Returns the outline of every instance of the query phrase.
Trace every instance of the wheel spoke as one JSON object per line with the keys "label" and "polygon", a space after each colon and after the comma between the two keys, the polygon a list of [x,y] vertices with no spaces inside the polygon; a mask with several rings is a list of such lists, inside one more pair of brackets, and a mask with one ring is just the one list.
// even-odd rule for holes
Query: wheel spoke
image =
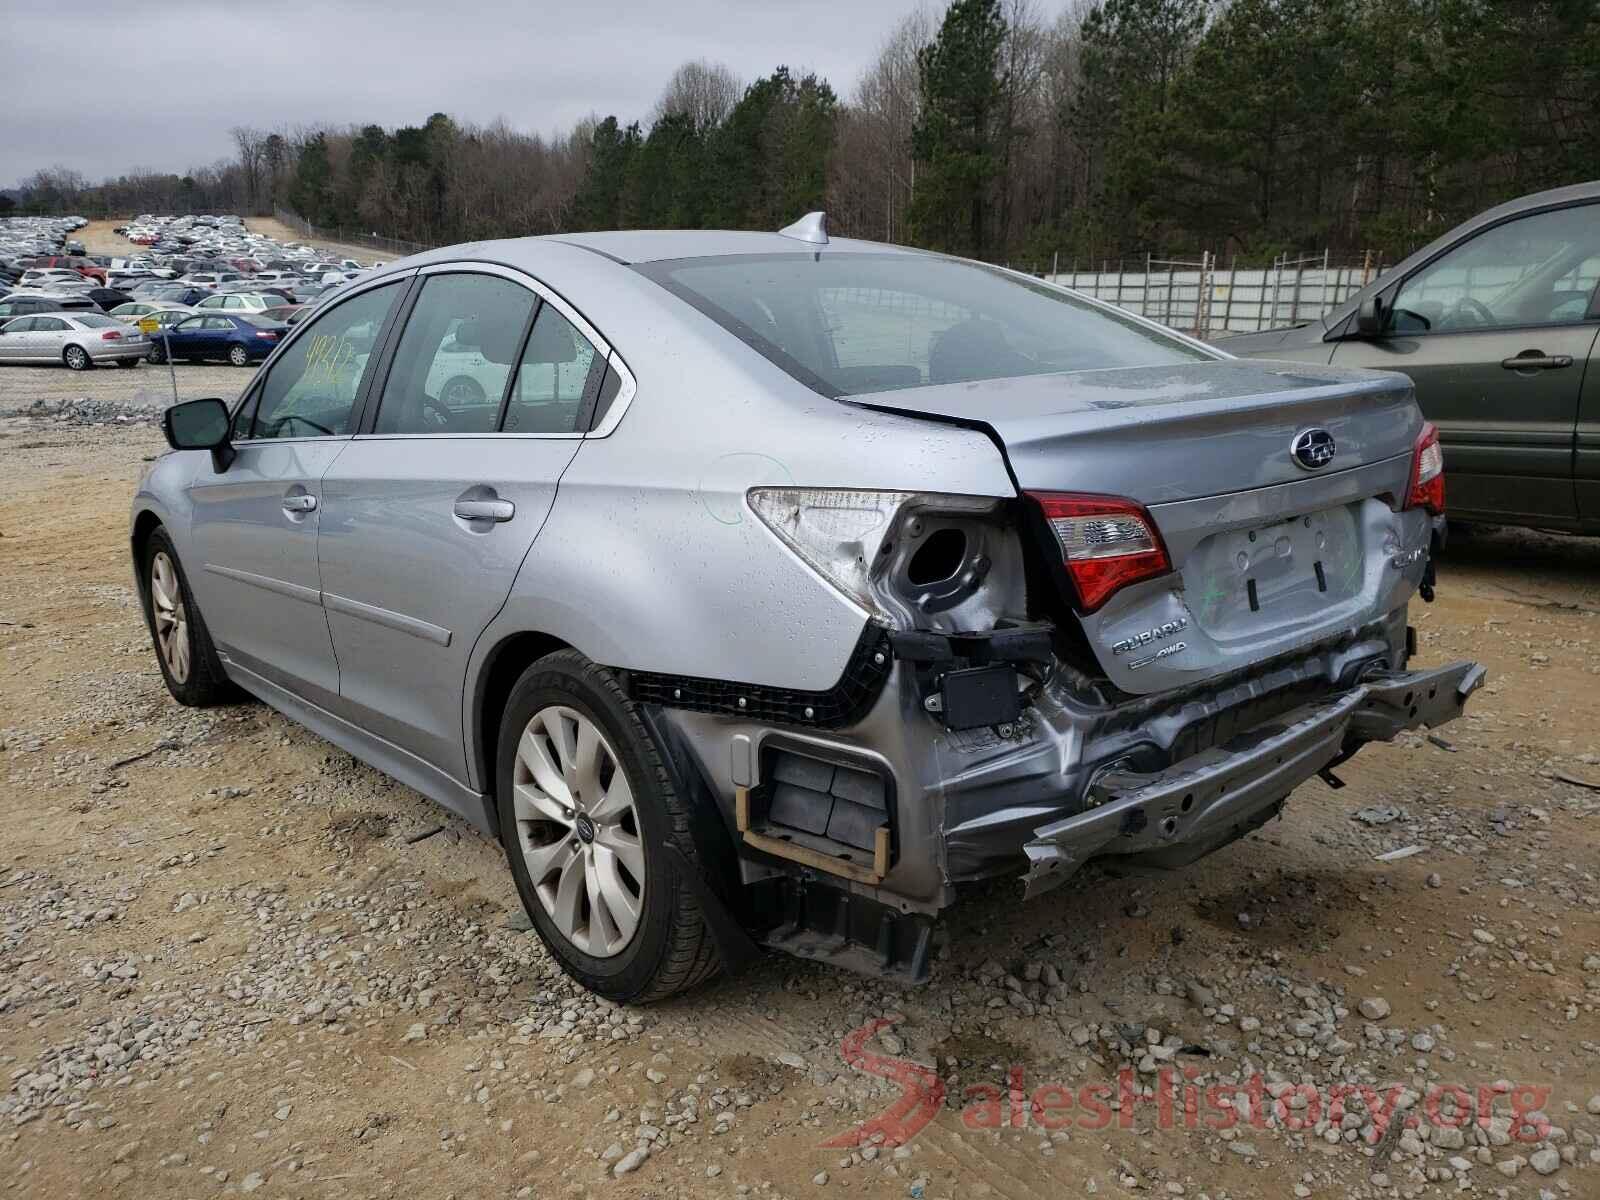
{"label": "wheel spoke", "polygon": [[544,713],[543,725],[549,735],[554,752],[554,761],[562,777],[567,799],[571,804],[578,799],[575,784],[576,749],[572,724],[563,710],[551,709]]}
{"label": "wheel spoke", "polygon": [[554,869],[564,865],[566,859],[575,853],[567,836],[544,845],[531,845],[526,838],[522,839],[524,859],[527,866],[530,880],[536,889],[542,886]]}
{"label": "wheel spoke", "polygon": [[614,773],[610,786],[606,792],[589,810],[591,817],[597,822],[605,824],[615,824],[632,809],[634,804],[630,785],[624,772],[620,768]]}
{"label": "wheel spoke", "polygon": [[551,797],[533,783],[518,783],[513,785],[513,807],[515,818],[519,821],[552,821],[569,828],[571,823],[566,815],[567,809],[561,802]]}
{"label": "wheel spoke", "polygon": [[591,872],[595,879],[594,894],[598,895],[598,902],[591,895],[591,909],[603,911],[616,945],[625,944],[631,937],[638,922],[642,906],[642,893],[636,893],[618,869],[617,856],[605,846],[596,844]]}
{"label": "wheel spoke", "polygon": [[601,881],[592,856],[586,856],[585,871],[585,887],[588,904],[588,921],[587,928],[589,953],[599,955],[610,954],[616,939],[616,927],[607,910],[601,887]]}
{"label": "wheel spoke", "polygon": [[645,876],[643,848],[639,838],[617,826],[608,826],[597,830],[596,847],[616,857],[636,881],[642,882]]}
{"label": "wheel spoke", "polygon": [[531,776],[540,789],[564,807],[571,807],[571,795],[561,771],[552,758],[543,738],[531,724],[524,732],[518,746],[518,762]]}
{"label": "wheel spoke", "polygon": [[557,885],[549,908],[550,916],[566,937],[581,948],[587,948],[587,936],[581,933],[583,903],[586,898],[585,868],[584,855],[573,850],[561,868]]}
{"label": "wheel spoke", "polygon": [[599,730],[591,722],[583,721],[578,727],[573,771],[571,776],[574,799],[580,808],[585,808],[594,804],[600,796],[599,773],[602,750]]}

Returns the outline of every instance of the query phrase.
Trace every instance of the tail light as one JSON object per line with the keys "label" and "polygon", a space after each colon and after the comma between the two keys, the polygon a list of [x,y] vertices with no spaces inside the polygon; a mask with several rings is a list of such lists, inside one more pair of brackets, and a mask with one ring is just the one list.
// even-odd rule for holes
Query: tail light
{"label": "tail light", "polygon": [[1152,517],[1141,504],[1115,497],[1030,491],[1029,496],[1038,503],[1061,551],[1063,563],[1077,590],[1081,612],[1092,612],[1125,586],[1172,571],[1172,564]]}
{"label": "tail light", "polygon": [[275,331],[259,330],[255,336],[269,340],[275,340],[278,335]]}
{"label": "tail light", "polygon": [[1443,515],[1445,508],[1445,491],[1443,471],[1443,454],[1437,427],[1431,422],[1425,422],[1415,444],[1410,483],[1404,508],[1422,507],[1432,515]]}
{"label": "tail light", "polygon": [[105,341],[112,341],[121,340],[123,335],[120,331],[108,330],[101,334],[101,339]]}

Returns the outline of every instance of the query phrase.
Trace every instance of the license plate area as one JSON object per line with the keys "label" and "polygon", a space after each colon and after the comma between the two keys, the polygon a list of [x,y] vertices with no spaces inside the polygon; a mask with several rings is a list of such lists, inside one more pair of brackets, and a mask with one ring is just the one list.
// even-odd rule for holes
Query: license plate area
{"label": "license plate area", "polygon": [[1363,553],[1361,527],[1355,505],[1339,506],[1253,528],[1224,531],[1205,539],[1192,551],[1184,569],[1187,597],[1198,626],[1217,637],[1246,633],[1257,628],[1315,618],[1359,593],[1363,582]]}

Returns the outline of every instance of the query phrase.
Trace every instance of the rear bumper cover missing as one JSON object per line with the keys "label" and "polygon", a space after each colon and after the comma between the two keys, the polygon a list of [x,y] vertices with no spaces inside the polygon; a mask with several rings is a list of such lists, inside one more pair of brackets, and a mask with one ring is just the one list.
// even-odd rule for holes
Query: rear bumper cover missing
{"label": "rear bumper cover missing", "polygon": [[1091,858],[1101,855],[1130,855],[1194,847],[1197,854],[1219,847],[1259,824],[1295,788],[1338,759],[1350,738],[1357,742],[1389,739],[1405,729],[1443,724],[1460,714],[1468,697],[1485,681],[1485,668],[1467,660],[1434,670],[1378,673],[1348,691],[1303,706],[1157,773],[1107,771],[1090,787],[1090,808],[1038,828],[1024,847],[1029,864],[1023,879],[1029,899],[1058,885]]}

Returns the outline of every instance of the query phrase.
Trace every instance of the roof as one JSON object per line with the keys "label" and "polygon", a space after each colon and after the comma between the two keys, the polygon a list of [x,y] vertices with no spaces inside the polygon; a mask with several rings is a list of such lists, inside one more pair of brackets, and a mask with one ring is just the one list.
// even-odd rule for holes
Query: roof
{"label": "roof", "polygon": [[673,259],[752,254],[847,253],[920,253],[912,249],[881,243],[835,238],[823,246],[772,232],[709,230],[634,230],[550,235],[549,239],[591,250],[623,263],[639,263]]}

